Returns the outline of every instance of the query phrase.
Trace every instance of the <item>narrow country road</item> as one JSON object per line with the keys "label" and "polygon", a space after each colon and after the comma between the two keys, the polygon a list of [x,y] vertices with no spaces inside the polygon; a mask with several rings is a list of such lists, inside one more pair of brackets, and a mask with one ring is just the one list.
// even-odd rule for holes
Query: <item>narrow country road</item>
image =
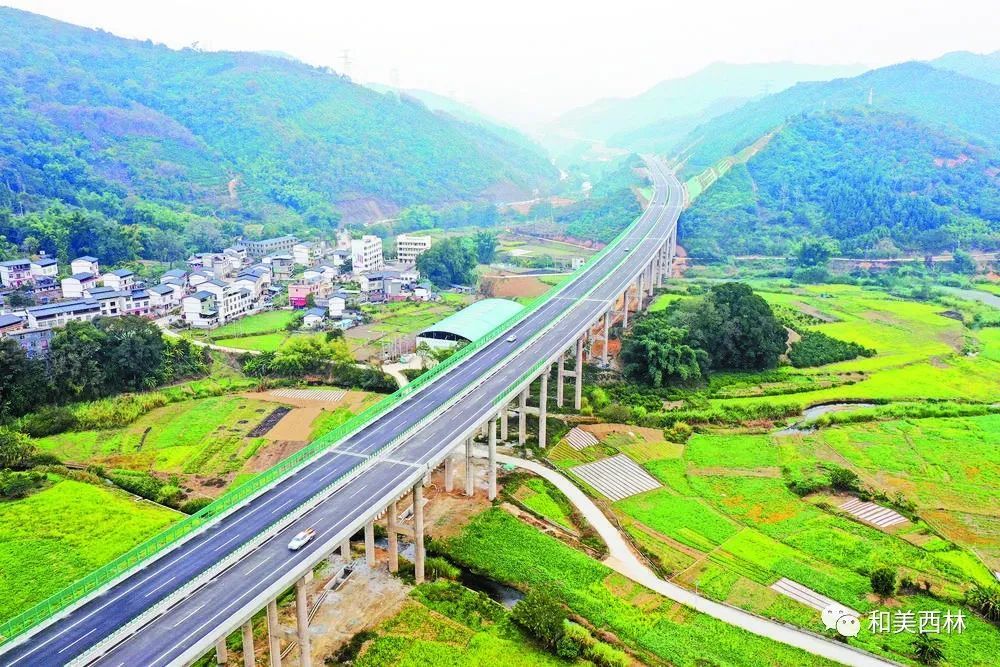
{"label": "narrow country road", "polygon": [[[680,586],[661,579],[635,555],[628,543],[596,504],[567,477],[537,462],[506,455],[497,454],[498,463],[512,465],[529,471],[549,481],[561,491],[583,515],[608,546],[609,552],[604,564],[626,577],[670,599],[681,603],[715,618],[758,635],[766,637],[841,663],[854,666],[891,665],[897,664],[844,644],[830,640],[815,634],[775,622],[739,609],[710,600]],[[477,453],[485,457],[486,451],[482,450]]]}

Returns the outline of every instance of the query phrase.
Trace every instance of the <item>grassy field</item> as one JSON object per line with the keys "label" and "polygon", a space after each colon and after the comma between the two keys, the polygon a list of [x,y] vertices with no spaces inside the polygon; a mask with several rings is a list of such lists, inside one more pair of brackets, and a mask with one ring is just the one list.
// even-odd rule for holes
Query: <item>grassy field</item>
{"label": "grassy field", "polygon": [[414,590],[402,610],[374,629],[374,636],[354,663],[358,667],[381,667],[388,665],[505,665],[519,666],[568,664],[537,647],[514,625],[507,610],[483,595],[449,582],[440,581],[421,585]]}
{"label": "grassy field", "polygon": [[278,332],[231,338],[218,338],[211,341],[217,345],[239,349],[266,352],[278,351],[292,340],[307,337],[315,337],[324,335],[317,333],[282,332]]}
{"label": "grassy field", "polygon": [[511,481],[505,482],[504,490],[525,507],[534,513],[570,531],[575,531],[579,528],[574,524],[572,516],[572,507],[564,495],[550,483],[541,478],[526,478],[515,483]]}
{"label": "grassy field", "polygon": [[567,243],[528,236],[516,235],[502,235],[497,252],[506,252],[515,257],[529,258],[547,255],[555,259],[577,257],[590,257],[596,250]]}
{"label": "grassy field", "polygon": [[266,333],[281,331],[295,316],[296,312],[292,310],[273,310],[247,316],[224,325],[209,332],[212,338],[225,338],[236,336]]}
{"label": "grassy field", "polygon": [[545,582],[554,582],[571,609],[599,628],[610,632],[637,653],[643,662],[666,661],[675,665],[703,665],[707,664],[755,666],[792,665],[827,665],[831,663],[801,651],[751,634],[673,603],[618,575],[599,562],[524,524],[500,509],[490,509],[477,516],[458,537],[447,540],[442,546],[453,559],[503,582],[528,587]]}
{"label": "grassy field", "polygon": [[[810,326],[835,338],[860,344],[876,351],[874,356],[812,368],[796,369],[785,365],[771,374],[783,378],[763,384],[750,378],[744,395],[714,395],[712,405],[744,405],[779,401],[773,394],[783,394],[779,402],[800,407],[843,400],[922,401],[929,399],[990,402],[1000,395],[1000,332],[995,328],[972,329],[943,313],[958,309],[969,321],[979,305],[962,302],[951,306],[898,298],[884,292],[847,285],[832,284],[791,287],[774,280],[751,281],[758,294],[768,302],[824,321]],[[651,309],[660,311],[683,295],[664,294],[657,297]]]}
{"label": "grassy field", "polygon": [[150,469],[166,473],[182,473],[211,475],[237,471],[243,464],[263,443],[263,438],[248,438],[246,434],[275,408],[276,404],[231,395],[177,402],[149,412],[125,428],[99,431],[69,432],[36,440],[39,450],[52,452],[66,461],[100,464],[109,467],[142,470]]}
{"label": "grassy field", "polygon": [[55,478],[52,486],[20,500],[0,502],[0,621],[6,620],[57,591],[92,570],[108,562],[179,518],[179,514],[148,502],[136,500],[124,493],[101,486],[64,479]]}

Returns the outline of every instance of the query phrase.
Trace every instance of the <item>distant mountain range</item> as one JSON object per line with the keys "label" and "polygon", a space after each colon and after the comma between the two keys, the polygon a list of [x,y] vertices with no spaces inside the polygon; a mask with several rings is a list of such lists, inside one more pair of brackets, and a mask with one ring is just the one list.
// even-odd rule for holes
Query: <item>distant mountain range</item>
{"label": "distant mountain range", "polygon": [[684,169],[689,172],[697,171],[751,143],[789,118],[803,112],[862,107],[906,114],[927,124],[959,131],[990,145],[1000,144],[1000,86],[914,61],[869,71],[856,77],[820,83],[803,83],[776,94],[751,102],[702,124],[679,143],[683,146],[693,146]]}
{"label": "distant mountain range", "polygon": [[987,54],[977,54],[965,51],[951,52],[929,62],[935,67],[959,73],[972,78],[976,78],[993,84],[1000,85],[1000,50]]}
{"label": "distant mountain range", "polygon": [[838,77],[853,76],[865,70],[860,65],[809,65],[789,63],[743,64],[714,63],[690,76],[663,81],[636,97],[604,99],[568,112],[558,119],[548,133],[564,149],[569,140],[605,142],[609,145],[639,151],[665,151],[700,123],[754,99],[783,90],[801,81],[823,81]]}
{"label": "distant mountain range", "polygon": [[285,56],[172,49],[150,43],[124,39],[9,8],[0,8],[0,208],[19,214],[42,210],[54,203],[116,221],[137,219],[152,229],[175,228],[193,216],[222,230],[222,236],[239,235],[248,224],[265,233],[335,223],[340,216],[354,220],[390,215],[403,206],[523,197],[556,181],[559,175],[540,151],[452,114],[436,113],[412,99],[380,94],[324,69],[312,67]]}
{"label": "distant mountain range", "polygon": [[[1000,87],[985,80],[996,72],[996,55],[951,54],[931,64],[911,62],[874,70],[853,78],[800,85],[745,105],[702,124],[681,142],[690,147],[682,173],[693,174],[736,152],[772,130],[778,130],[766,147],[746,164],[735,167],[708,190],[681,219],[682,244],[694,255],[787,254],[799,240],[812,236],[832,237],[846,254],[884,256],[900,252],[932,252],[957,248],[1000,249]],[[983,78],[976,78],[938,67],[942,62]]]}
{"label": "distant mountain range", "polygon": [[397,92],[394,87],[369,81],[365,86],[383,94],[399,95],[422,103],[430,110],[482,128],[489,131],[505,140],[533,151],[541,156],[545,156],[545,150],[531,138],[513,127],[453,98],[426,90],[409,88]]}

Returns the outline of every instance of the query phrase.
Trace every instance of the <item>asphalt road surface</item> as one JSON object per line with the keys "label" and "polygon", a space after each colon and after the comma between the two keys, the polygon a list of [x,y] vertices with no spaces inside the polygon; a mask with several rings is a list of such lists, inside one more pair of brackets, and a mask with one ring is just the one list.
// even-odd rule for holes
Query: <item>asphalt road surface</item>
{"label": "asphalt road surface", "polygon": [[[681,184],[657,162],[650,167],[655,187],[652,201],[627,239],[590,267],[558,296],[489,344],[335,448],[323,454],[202,533],[160,557],[24,641],[0,650],[0,665],[63,665],[86,654],[105,638],[157,605],[279,521],[406,429],[417,424],[473,384],[472,390],[396,447],[380,454],[373,464],[297,520],[275,532],[274,536],[148,622],[96,659],[96,664],[158,667],[175,663],[190,646],[207,638],[219,626],[293,570],[320,557],[326,540],[364,521],[364,516],[394,500],[405,485],[417,482],[426,472],[428,462],[439,458],[457,437],[490,414],[492,401],[537,362],[566,350],[583,328],[598,318],[650,261],[675,224],[682,208]],[[319,536],[298,552],[288,551],[287,544],[293,535],[307,527],[315,527]],[[508,334],[517,335],[517,343],[505,342]],[[582,299],[597,284],[597,290]]]}

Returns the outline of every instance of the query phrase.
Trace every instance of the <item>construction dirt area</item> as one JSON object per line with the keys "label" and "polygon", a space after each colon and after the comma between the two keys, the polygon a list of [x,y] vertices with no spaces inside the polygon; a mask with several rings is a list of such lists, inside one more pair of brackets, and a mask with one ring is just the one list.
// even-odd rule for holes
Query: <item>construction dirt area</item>
{"label": "construction dirt area", "polygon": [[539,275],[522,275],[505,272],[499,272],[481,278],[482,291],[492,297],[512,299],[521,297],[530,298],[540,296],[553,287],[539,279]]}
{"label": "construction dirt area", "polygon": [[379,397],[368,392],[337,390],[315,390],[275,390],[245,393],[244,397],[292,407],[287,413],[262,436],[270,442],[262,448],[246,463],[244,470],[248,472],[261,472],[302,448],[312,440],[314,425],[323,412],[330,412],[345,408],[355,415]]}

